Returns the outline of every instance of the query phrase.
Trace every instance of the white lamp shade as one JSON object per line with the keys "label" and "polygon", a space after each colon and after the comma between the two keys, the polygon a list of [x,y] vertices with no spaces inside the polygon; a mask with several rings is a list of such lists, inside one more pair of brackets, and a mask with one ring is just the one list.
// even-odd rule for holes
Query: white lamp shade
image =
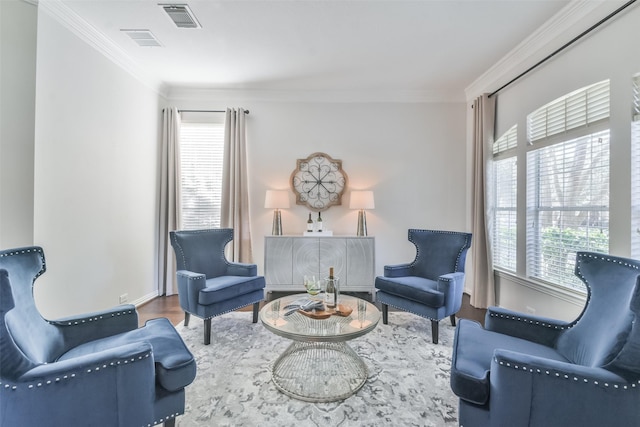
{"label": "white lamp shade", "polygon": [[375,209],[374,196],[373,191],[367,191],[352,191],[350,197],[350,209]]}
{"label": "white lamp shade", "polygon": [[265,200],[265,208],[276,209],[289,208],[289,196],[287,190],[267,190]]}

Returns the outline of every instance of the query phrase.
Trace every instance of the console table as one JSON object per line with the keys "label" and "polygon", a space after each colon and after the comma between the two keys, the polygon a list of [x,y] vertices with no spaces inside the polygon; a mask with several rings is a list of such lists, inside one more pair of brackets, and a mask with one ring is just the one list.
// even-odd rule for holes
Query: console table
{"label": "console table", "polygon": [[373,294],[374,288],[375,272],[374,237],[338,236],[317,237],[313,236],[266,236],[264,253],[265,259],[264,267],[267,292],[276,291],[304,291],[303,280],[303,275],[314,275],[318,278],[324,278],[328,276],[330,266],[334,268],[334,275],[340,278],[340,291],[367,292]]}

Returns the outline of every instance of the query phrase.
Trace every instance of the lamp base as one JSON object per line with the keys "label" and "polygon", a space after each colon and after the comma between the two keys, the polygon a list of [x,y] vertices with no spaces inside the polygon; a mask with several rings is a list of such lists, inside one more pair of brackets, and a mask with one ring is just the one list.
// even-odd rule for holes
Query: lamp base
{"label": "lamp base", "polygon": [[364,210],[359,210],[358,215],[358,220],[357,231],[356,235],[359,236],[367,236],[367,234],[366,215]]}
{"label": "lamp base", "polygon": [[282,235],[282,229],[281,214],[280,210],[276,209],[274,212],[273,222],[272,229],[272,235]]}

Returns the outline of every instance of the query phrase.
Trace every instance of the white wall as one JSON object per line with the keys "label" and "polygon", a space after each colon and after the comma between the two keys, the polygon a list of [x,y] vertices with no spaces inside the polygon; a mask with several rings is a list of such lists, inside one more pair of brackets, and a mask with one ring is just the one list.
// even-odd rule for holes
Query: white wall
{"label": "white wall", "polygon": [[[466,231],[465,170],[465,107],[464,103],[384,103],[275,101],[253,100],[250,93],[222,99],[204,94],[186,97],[174,92],[168,103],[181,109],[222,109],[227,106],[242,107],[251,111],[247,118],[249,162],[254,261],[263,272],[264,252],[264,236],[271,233],[272,211],[264,208],[265,190],[270,189],[290,189],[289,180],[297,160],[316,152],[323,152],[343,161],[343,168],[348,176],[348,186],[341,206],[333,206],[322,214],[324,226],[335,234],[355,235],[358,213],[347,208],[351,189],[372,189],[375,196],[375,209],[367,212],[368,234],[376,237],[376,274],[382,274],[384,265],[411,261],[415,255],[414,246],[407,241],[407,229],[412,228],[429,228]],[[306,207],[296,205],[292,190],[290,192],[291,208],[282,211],[284,234],[303,234],[309,211]]]}
{"label": "white wall", "polygon": [[[579,42],[498,94],[497,103],[497,138],[514,124],[518,122],[520,153],[524,153],[525,145],[526,114],[562,95],[590,84],[610,78],[611,86],[611,169],[610,214],[610,254],[630,257],[631,210],[630,199],[630,127],[632,100],[631,80],[633,75],[640,72],[640,57],[638,53],[638,23],[640,19],[640,7],[632,7],[629,12],[625,13]],[[500,306],[523,311],[529,307],[535,309],[537,314],[558,318],[572,319],[579,313],[583,305],[583,297],[569,293],[559,293],[526,281],[503,276],[497,279]],[[525,277],[525,251],[520,251],[518,262],[518,276]],[[524,213],[525,194],[519,194],[518,202]],[[524,239],[525,234],[521,231],[519,238]]]}
{"label": "white wall", "polygon": [[0,248],[12,248],[31,245],[33,241],[33,202],[34,168],[33,162],[34,146],[35,111],[36,36],[37,32],[37,7],[33,4],[20,0],[1,0],[0,6],[0,161]]}
{"label": "white wall", "polygon": [[[165,103],[187,109],[221,109],[232,105],[249,109],[248,130],[254,259],[262,273],[264,236],[271,231],[272,212],[263,208],[266,188],[289,189],[289,178],[297,160],[319,150],[343,161],[351,189],[374,189],[377,209],[368,212],[369,233],[376,236],[376,272],[381,275],[384,264],[411,261],[415,248],[406,240],[408,227],[466,230],[465,172],[465,106],[461,103],[404,103],[310,102],[306,99],[272,100],[248,92],[214,98],[206,91],[160,104],[160,97],[90,47],[45,13],[39,13],[36,114],[35,187],[35,243],[45,248],[48,272],[37,281],[36,298],[43,313],[50,318],[117,305],[120,294],[128,293],[130,301],[145,299],[155,292],[155,242],[159,113]],[[325,225],[336,234],[355,234],[357,213],[348,209],[348,191],[343,205],[324,212]],[[304,207],[294,205],[283,213],[285,234],[302,234],[308,213]]]}
{"label": "white wall", "polygon": [[36,298],[43,315],[54,317],[97,310],[119,304],[119,296],[126,293],[130,302],[155,295],[156,287],[154,255],[156,246],[157,174],[160,108],[160,97],[62,26],[48,15],[39,11],[38,35],[35,152],[35,207],[34,243],[43,246],[47,260],[47,273],[37,280]]}

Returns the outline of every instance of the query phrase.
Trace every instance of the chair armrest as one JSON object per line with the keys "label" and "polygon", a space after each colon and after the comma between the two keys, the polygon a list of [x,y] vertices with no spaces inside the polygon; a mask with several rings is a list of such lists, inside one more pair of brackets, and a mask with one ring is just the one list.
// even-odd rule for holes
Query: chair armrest
{"label": "chair armrest", "polygon": [[570,326],[571,322],[567,322],[543,317],[530,315],[497,307],[489,307],[485,317],[485,329],[496,332],[512,336],[552,347],[555,343],[559,335]]}
{"label": "chair armrest", "polygon": [[229,262],[227,268],[227,275],[234,276],[244,276],[246,277],[257,276],[257,265],[255,264]]}
{"label": "chair armrest", "polygon": [[206,277],[204,274],[192,272],[187,270],[179,270],[177,273],[177,278],[178,290],[181,306],[189,312],[196,312],[197,306],[199,302],[199,292],[206,287]]}
{"label": "chair armrest", "polygon": [[118,306],[102,311],[67,317],[49,321],[50,324],[57,326],[64,338],[66,349],[74,347],[85,342],[102,338],[133,330],[138,328],[138,314],[134,305],[127,304]]}
{"label": "chair armrest", "polygon": [[384,266],[384,277],[400,277],[413,275],[411,273],[411,268],[410,264],[407,263],[403,264],[390,265]]}
{"label": "chair armrest", "polygon": [[437,286],[437,290],[444,294],[445,316],[449,316],[455,314],[460,310],[462,301],[462,295],[464,288],[464,282],[465,274],[461,272],[455,272],[442,275],[438,277]]}
{"label": "chair armrest", "polygon": [[76,425],[80,422],[89,425],[121,425],[122,420],[135,425],[146,425],[154,419],[152,404],[156,388],[155,369],[151,343],[141,342],[120,346],[107,350],[71,359],[40,365],[28,371],[17,380],[8,382],[8,391],[3,393],[3,424],[12,425]]}
{"label": "chair armrest", "polygon": [[499,349],[495,351],[490,373],[491,389],[490,401],[492,426],[508,426],[518,425],[554,427],[577,425],[636,425],[640,415],[640,409],[637,403],[640,398],[640,389],[637,385],[637,377],[633,383],[603,368],[584,366],[526,355],[521,353]]}

